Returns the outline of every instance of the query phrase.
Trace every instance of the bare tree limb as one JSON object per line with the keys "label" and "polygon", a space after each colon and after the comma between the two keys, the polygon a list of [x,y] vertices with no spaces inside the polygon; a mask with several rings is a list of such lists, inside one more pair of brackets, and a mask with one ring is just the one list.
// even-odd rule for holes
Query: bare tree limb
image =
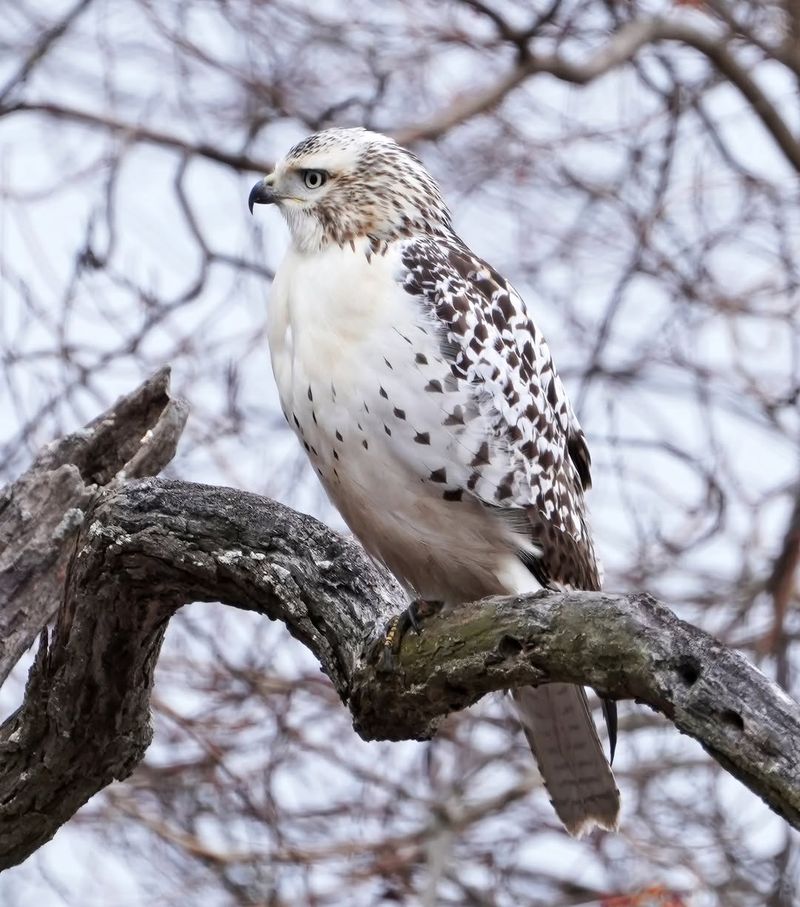
{"label": "bare tree limb", "polygon": [[[479,92],[473,92],[461,102],[450,104],[445,112],[427,121],[398,128],[392,133],[402,145],[439,138],[457,125],[495,108],[513,90],[534,74],[547,73],[563,81],[584,86],[629,61],[645,46],[662,41],[681,42],[699,51],[740,91],[794,169],[800,171],[800,144],[777,109],[728,48],[723,36],[706,33],[683,22],[655,18],[631,22],[620,30],[599,50],[585,62],[574,62],[556,54],[526,53],[514,68],[493,85]],[[61,104],[22,101],[0,106],[0,116],[16,113],[36,113],[89,126],[100,126],[131,141],[139,141],[206,158],[226,165],[237,171],[268,172],[273,168],[270,163],[245,154],[229,153],[207,143],[190,141],[162,131]]]}
{"label": "bare tree limb", "polygon": [[95,493],[124,479],[157,475],[172,458],[187,416],[186,404],[169,396],[169,369],[164,368],[82,430],[46,446],[20,480],[0,490],[0,684],[54,614],[62,595],[66,568],[76,534]]}
{"label": "bare tree limb", "polygon": [[59,40],[69,29],[82,12],[91,4],[92,0],[79,0],[76,4],[58,21],[49,29],[40,34],[37,40],[16,71],[0,89],[0,103],[4,102],[13,91],[23,85],[36,67]]}
{"label": "bare tree limb", "polygon": [[729,50],[724,36],[706,33],[683,22],[654,18],[632,22],[622,28],[598,51],[586,61],[577,63],[556,54],[528,54],[508,73],[496,83],[481,92],[472,93],[461,102],[452,104],[440,115],[422,123],[401,128],[394,135],[401,144],[410,144],[425,139],[436,139],[459,124],[496,107],[514,89],[534,74],[547,73],[563,81],[584,86],[632,59],[644,46],[663,41],[681,42],[702,53],[742,94],[794,169],[800,172],[800,144],[777,109],[744,67]]}
{"label": "bare tree limb", "polygon": [[21,101],[16,103],[0,105],[0,117],[18,113],[41,114],[55,119],[103,129],[130,142],[141,142],[178,151],[188,156],[196,155],[231,167],[235,171],[266,173],[272,171],[272,164],[240,153],[229,153],[213,144],[202,142],[193,142],[187,139],[142,125],[127,122],[111,116],[66,105],[48,102],[31,102]]}
{"label": "bare tree limb", "polygon": [[794,505],[785,531],[782,545],[765,586],[767,592],[771,594],[774,606],[774,620],[772,630],[766,634],[759,647],[762,653],[772,652],[776,659],[776,680],[786,689],[789,684],[790,667],[787,655],[787,638],[785,628],[786,619],[797,585],[797,570],[800,563],[800,483],[796,486]]}
{"label": "bare tree limb", "polygon": [[[371,646],[388,617],[404,606],[403,595],[393,578],[367,558],[359,546],[312,519],[267,499],[236,490],[154,478],[120,481],[152,472],[170,460],[186,411],[168,397],[164,370],[82,432],[51,445],[5,496],[4,514],[20,521],[24,531],[3,535],[5,562],[19,565],[32,550],[26,571],[7,570],[0,619],[24,605],[26,633],[43,627],[52,609],[41,606],[46,592],[56,597],[60,579],[45,572],[71,551],[63,600],[52,636],[43,633],[22,706],[0,729],[0,868],[18,863],[49,839],[85,801],[113,780],[127,777],[142,758],[151,739],[150,701],[153,673],[166,625],[178,608],[193,601],[218,601],[280,620],[313,653],[352,712],[357,732],[366,739],[418,739],[432,736],[441,717],[473,703],[488,692],[556,680],[588,684],[607,697],[636,698],[664,714],[795,827],[800,827],[800,707],[742,657],[644,594],[563,593],[483,600],[429,621],[422,636],[405,640],[397,672],[381,672]],[[29,523],[49,514],[48,527],[77,501],[83,511],[76,543],[68,531],[32,533]],[[63,493],[47,499],[40,489],[56,475],[66,476]],[[22,495],[27,495],[27,519],[20,515]]]}

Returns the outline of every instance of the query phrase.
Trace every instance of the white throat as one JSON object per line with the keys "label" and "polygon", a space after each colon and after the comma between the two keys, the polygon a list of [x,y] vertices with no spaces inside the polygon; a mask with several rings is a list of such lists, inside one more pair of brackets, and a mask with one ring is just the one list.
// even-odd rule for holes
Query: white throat
{"label": "white throat", "polygon": [[291,203],[279,206],[289,228],[293,248],[300,253],[307,254],[318,251],[322,248],[325,242],[325,233],[319,220],[310,211]]}

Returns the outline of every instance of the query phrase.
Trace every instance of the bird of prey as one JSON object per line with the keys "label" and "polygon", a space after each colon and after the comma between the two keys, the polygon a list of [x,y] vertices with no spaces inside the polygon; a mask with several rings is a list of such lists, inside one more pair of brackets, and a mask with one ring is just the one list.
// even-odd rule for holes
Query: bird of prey
{"label": "bird of prey", "polygon": [[[599,569],[587,523],[583,492],[590,486],[590,459],[585,437],[554,366],[549,348],[519,294],[506,279],[469,249],[456,234],[440,190],[417,157],[386,136],[359,128],[332,128],[301,140],[252,190],[248,204],[277,204],[288,225],[292,243],[274,278],[268,317],[268,334],[273,369],[284,414],[303,445],[330,498],[366,549],[385,564],[417,600],[457,605],[495,594],[519,594],[541,589],[600,589]],[[517,711],[557,814],[570,832],[577,835],[596,825],[612,830],[618,821],[619,794],[581,687],[557,683],[514,691]],[[607,703],[607,717],[615,717],[613,704]]]}

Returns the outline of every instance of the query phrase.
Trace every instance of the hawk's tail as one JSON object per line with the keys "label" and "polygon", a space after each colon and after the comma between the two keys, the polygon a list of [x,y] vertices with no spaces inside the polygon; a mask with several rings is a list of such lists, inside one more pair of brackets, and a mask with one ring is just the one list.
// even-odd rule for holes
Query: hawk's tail
{"label": "hawk's tail", "polygon": [[556,812],[570,833],[579,837],[596,825],[612,831],[617,827],[620,804],[620,797],[611,768],[606,758],[582,688],[571,684],[555,683],[515,690],[513,694],[519,718]]}

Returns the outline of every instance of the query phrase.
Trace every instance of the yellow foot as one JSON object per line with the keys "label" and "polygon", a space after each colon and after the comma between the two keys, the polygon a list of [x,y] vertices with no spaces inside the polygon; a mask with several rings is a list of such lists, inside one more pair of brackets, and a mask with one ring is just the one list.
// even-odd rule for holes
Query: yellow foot
{"label": "yellow foot", "polygon": [[391,620],[383,642],[378,668],[382,671],[390,672],[396,669],[403,638],[409,629],[413,629],[416,633],[420,633],[422,628],[422,620],[437,613],[441,608],[443,603],[438,601],[428,601],[415,598],[405,610]]}

